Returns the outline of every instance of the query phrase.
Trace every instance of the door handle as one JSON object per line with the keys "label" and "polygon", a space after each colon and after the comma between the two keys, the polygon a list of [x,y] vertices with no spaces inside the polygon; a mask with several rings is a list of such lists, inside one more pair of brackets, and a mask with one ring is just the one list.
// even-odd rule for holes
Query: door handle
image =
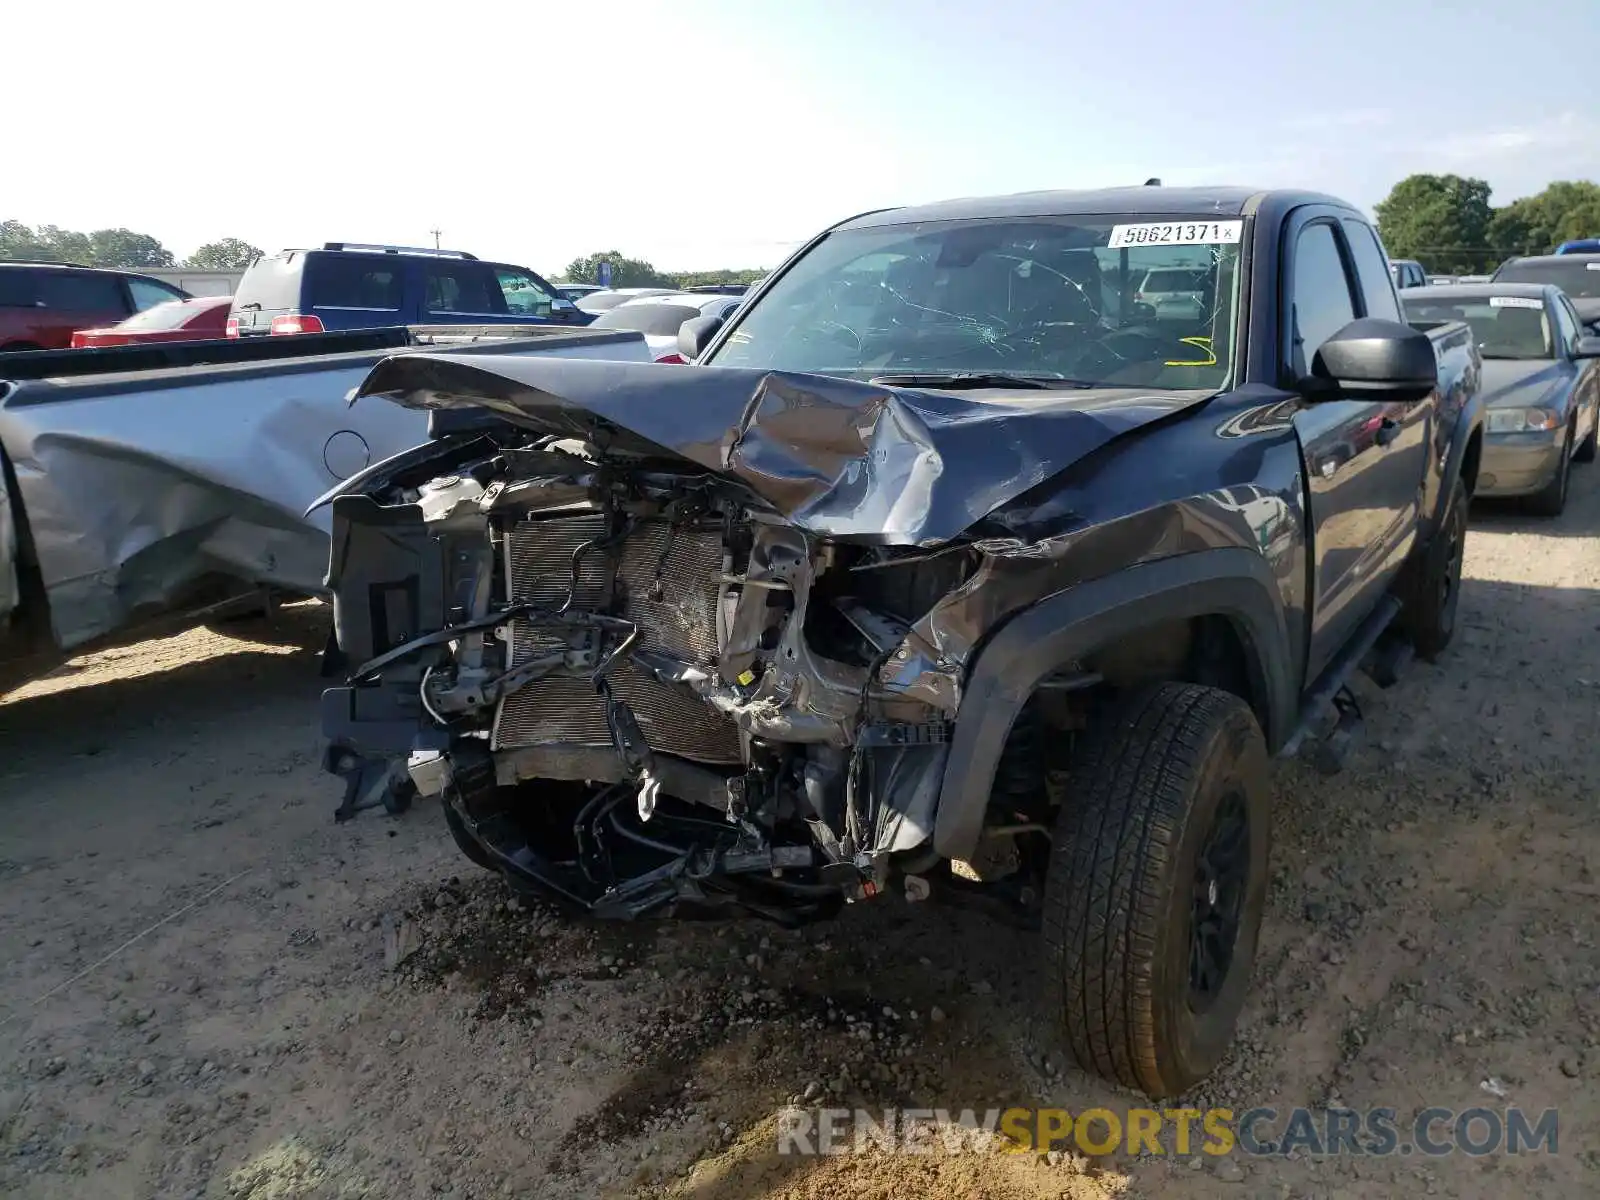
{"label": "door handle", "polygon": [[1400,428],[1399,424],[1391,418],[1384,418],[1375,433],[1374,437],[1375,443],[1379,446],[1386,446],[1393,442],[1398,435]]}

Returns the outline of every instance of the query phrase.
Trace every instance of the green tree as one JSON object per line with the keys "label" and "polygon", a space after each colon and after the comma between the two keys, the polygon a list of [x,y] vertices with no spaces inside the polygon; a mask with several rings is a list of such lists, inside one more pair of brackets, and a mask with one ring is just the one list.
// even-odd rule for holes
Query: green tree
{"label": "green tree", "polygon": [[175,265],[175,257],[155,237],[123,228],[97,230],[88,235],[90,265],[109,267],[169,267]]}
{"label": "green tree", "polygon": [[215,270],[233,270],[246,268],[263,255],[260,249],[238,238],[226,237],[217,241],[202,245],[186,260],[185,265],[190,267]]}
{"label": "green tree", "polygon": [[673,273],[678,286],[685,288],[704,285],[721,284],[752,284],[765,277],[768,272],[760,268],[740,269],[725,269]]}
{"label": "green tree", "polygon": [[1417,259],[1427,270],[1445,273],[1469,273],[1486,269],[1494,258],[1487,239],[1491,219],[1490,186],[1485,180],[1449,175],[1414,174],[1400,181],[1375,209],[1384,246],[1392,257]]}
{"label": "green tree", "polygon": [[1600,236],[1600,184],[1588,181],[1558,181],[1550,184],[1537,195],[1522,198],[1495,210],[1490,224],[1489,241],[1501,258],[1514,255],[1549,253],[1562,241],[1583,237]]}
{"label": "green tree", "polygon": [[40,257],[37,240],[33,230],[22,222],[14,220],[0,221],[0,260],[17,261]]}
{"label": "green tree", "polygon": [[20,221],[8,220],[0,223],[0,259],[58,261],[86,264],[91,262],[90,239],[85,234],[48,225],[31,228]]}
{"label": "green tree", "polygon": [[600,262],[610,262],[612,270],[611,285],[617,287],[674,287],[678,285],[675,279],[659,271],[649,261],[628,258],[616,251],[588,255],[574,260],[566,269],[564,282],[600,284],[599,267]]}

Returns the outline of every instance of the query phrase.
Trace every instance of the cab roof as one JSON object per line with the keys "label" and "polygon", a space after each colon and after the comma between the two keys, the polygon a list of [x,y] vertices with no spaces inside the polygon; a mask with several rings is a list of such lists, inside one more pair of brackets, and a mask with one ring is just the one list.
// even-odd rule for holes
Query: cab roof
{"label": "cab roof", "polygon": [[1575,264],[1600,263],[1600,253],[1568,253],[1559,255],[1555,254],[1518,256],[1507,260],[1499,266],[1501,270],[1514,265],[1537,264]]}
{"label": "cab roof", "polygon": [[1505,282],[1497,284],[1489,282],[1476,282],[1423,286],[1401,290],[1401,300],[1407,302],[1414,300],[1449,300],[1453,298],[1468,299],[1486,298],[1490,296],[1502,296],[1549,300],[1552,295],[1562,291],[1558,286],[1550,284]]}
{"label": "cab roof", "polygon": [[1227,218],[1251,215],[1269,198],[1287,207],[1313,203],[1352,208],[1347,202],[1320,193],[1239,187],[1169,187],[1152,185],[1088,190],[1045,190],[990,197],[963,198],[865,213],[840,223],[838,229],[879,227],[928,221],[1020,217],[1138,214],[1146,217],[1211,216]]}

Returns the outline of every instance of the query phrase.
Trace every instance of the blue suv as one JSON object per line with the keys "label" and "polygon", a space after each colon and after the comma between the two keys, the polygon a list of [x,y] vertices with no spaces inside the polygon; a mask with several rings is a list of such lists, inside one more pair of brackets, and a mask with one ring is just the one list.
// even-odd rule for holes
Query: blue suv
{"label": "blue suv", "polygon": [[289,249],[257,260],[245,273],[236,288],[227,325],[228,337],[308,333],[403,325],[588,324],[592,319],[541,277],[524,267],[483,261],[465,252],[329,241],[319,249]]}

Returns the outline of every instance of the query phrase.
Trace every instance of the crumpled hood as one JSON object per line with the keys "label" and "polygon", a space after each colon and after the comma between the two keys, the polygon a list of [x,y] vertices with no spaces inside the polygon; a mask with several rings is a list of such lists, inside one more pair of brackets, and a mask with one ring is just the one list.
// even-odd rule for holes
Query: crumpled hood
{"label": "crumpled hood", "polygon": [[1167,391],[1121,388],[939,392],[865,383],[819,375],[731,368],[545,359],[506,355],[488,359],[448,354],[406,354],[379,362],[354,396],[382,396],[414,409],[486,408],[529,430],[593,440],[638,453],[669,453],[742,482],[793,524],[817,534],[891,544],[930,545],[952,539],[998,507],[1125,433],[1203,402],[1216,393],[1207,390]]}
{"label": "crumpled hood", "polygon": [[1537,406],[1553,398],[1549,393],[1560,388],[1564,378],[1558,363],[1549,360],[1484,359],[1482,365],[1482,393],[1485,405],[1492,408],[1525,407]]}

